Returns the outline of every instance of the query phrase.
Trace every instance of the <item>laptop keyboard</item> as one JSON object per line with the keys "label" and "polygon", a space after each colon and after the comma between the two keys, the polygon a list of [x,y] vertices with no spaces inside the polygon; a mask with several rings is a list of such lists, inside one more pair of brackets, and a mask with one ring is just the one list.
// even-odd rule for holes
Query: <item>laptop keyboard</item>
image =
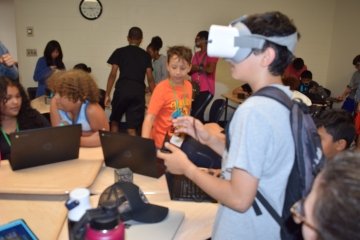
{"label": "laptop keyboard", "polygon": [[183,175],[173,175],[173,190],[174,192],[173,197],[175,200],[196,201],[200,202],[204,201],[209,202],[216,202],[216,201],[199,188],[197,185]]}

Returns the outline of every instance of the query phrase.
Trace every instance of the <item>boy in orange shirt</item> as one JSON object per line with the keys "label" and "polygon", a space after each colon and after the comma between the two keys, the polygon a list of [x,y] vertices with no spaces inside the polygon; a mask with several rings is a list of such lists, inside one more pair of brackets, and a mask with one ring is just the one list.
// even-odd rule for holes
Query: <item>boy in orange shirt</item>
{"label": "boy in orange shirt", "polygon": [[172,130],[172,119],[182,116],[190,114],[192,95],[192,86],[188,80],[188,74],[191,69],[191,62],[192,54],[191,49],[183,46],[173,46],[168,49],[167,54],[168,58],[167,63],[167,69],[169,74],[169,78],[159,83],[155,88],[152,94],[146,115],[142,127],[142,137],[154,139],[157,148],[161,148],[163,144],[165,136],[167,133],[171,134]]}

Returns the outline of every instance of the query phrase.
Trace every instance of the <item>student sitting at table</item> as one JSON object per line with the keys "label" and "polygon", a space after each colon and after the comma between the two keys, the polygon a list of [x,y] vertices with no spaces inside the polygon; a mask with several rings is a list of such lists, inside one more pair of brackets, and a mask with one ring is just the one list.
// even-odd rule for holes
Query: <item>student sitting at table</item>
{"label": "student sitting at table", "polygon": [[29,99],[23,87],[19,82],[13,81],[7,77],[1,75],[0,80],[0,118],[1,124],[0,145],[1,159],[9,159],[10,155],[10,150],[11,144],[9,134],[18,131],[28,129],[46,127],[50,126],[50,124],[45,117],[36,110],[31,107]]}
{"label": "student sitting at table", "polygon": [[54,95],[51,101],[50,110],[51,124],[55,126],[71,124],[82,124],[82,135],[80,145],[83,147],[96,147],[101,145],[98,130],[109,130],[109,122],[102,107],[98,104],[99,98],[99,92],[98,87],[91,75],[81,70],[68,70],[70,71],[61,72],[53,75],[49,80],[48,86],[53,91]]}
{"label": "student sitting at table", "polygon": [[309,97],[308,97],[304,94],[296,90],[299,88],[300,82],[297,78],[290,76],[286,76],[288,77],[282,77],[282,81],[285,86],[289,86],[293,93],[292,95],[292,99],[301,100],[305,105],[310,106],[312,105],[312,102]]}
{"label": "student sitting at table", "polygon": [[321,112],[317,115],[314,118],[318,133],[320,137],[323,151],[325,157],[329,160],[333,159],[337,155],[342,152],[350,148],[355,139],[355,128],[353,118],[350,113],[344,110],[336,109],[328,109]]}
{"label": "student sitting at table", "polygon": [[250,85],[246,83],[242,85],[239,87],[235,87],[237,88],[233,89],[232,94],[234,95],[238,95],[240,93],[241,95],[241,93],[245,94],[246,97],[250,96],[252,94],[252,90]]}

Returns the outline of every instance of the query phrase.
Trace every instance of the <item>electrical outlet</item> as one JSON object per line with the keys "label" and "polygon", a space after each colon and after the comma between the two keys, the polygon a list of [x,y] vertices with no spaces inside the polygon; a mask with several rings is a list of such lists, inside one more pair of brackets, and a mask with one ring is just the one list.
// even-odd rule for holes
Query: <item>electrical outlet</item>
{"label": "electrical outlet", "polygon": [[27,28],[26,26],[26,35],[29,37],[33,37],[34,35],[34,31],[32,30],[34,30],[32,26],[28,26]]}
{"label": "electrical outlet", "polygon": [[37,55],[37,49],[26,49],[26,56],[29,57],[36,57]]}

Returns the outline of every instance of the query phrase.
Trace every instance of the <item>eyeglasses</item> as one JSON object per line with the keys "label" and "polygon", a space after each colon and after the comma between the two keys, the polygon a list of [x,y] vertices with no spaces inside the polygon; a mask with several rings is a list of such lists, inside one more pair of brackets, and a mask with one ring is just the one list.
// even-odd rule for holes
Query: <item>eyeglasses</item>
{"label": "eyeglasses", "polygon": [[312,224],[311,224],[306,220],[304,208],[304,203],[305,199],[302,199],[298,201],[291,207],[290,211],[292,214],[294,221],[298,224],[303,224],[313,230],[320,235],[319,232],[319,230]]}

